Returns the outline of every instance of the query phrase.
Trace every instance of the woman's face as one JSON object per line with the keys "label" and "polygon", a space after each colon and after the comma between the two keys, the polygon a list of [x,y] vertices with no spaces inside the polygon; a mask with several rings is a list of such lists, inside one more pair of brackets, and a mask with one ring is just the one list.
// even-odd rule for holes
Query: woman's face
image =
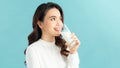
{"label": "woman's face", "polygon": [[51,9],[47,11],[49,12],[47,12],[45,18],[44,16],[44,20],[40,25],[41,30],[42,28],[42,34],[45,34],[53,36],[59,36],[63,26],[62,17],[58,9],[54,8]]}

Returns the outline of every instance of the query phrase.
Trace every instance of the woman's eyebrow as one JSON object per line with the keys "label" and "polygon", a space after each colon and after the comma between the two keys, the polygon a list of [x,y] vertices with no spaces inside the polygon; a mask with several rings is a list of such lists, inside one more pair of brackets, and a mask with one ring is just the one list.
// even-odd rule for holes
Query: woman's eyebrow
{"label": "woman's eyebrow", "polygon": [[48,18],[56,18],[56,16],[51,16]]}

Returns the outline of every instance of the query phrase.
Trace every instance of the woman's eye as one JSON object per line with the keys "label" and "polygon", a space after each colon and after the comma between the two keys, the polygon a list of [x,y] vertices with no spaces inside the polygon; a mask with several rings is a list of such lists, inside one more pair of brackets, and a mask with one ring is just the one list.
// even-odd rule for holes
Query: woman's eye
{"label": "woman's eye", "polygon": [[55,21],[55,18],[51,18],[51,21]]}

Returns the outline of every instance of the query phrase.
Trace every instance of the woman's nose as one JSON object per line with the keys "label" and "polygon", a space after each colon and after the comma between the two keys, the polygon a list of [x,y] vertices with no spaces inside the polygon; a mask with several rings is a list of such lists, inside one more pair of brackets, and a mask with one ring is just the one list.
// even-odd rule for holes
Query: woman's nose
{"label": "woman's nose", "polygon": [[62,21],[58,20],[56,25],[58,26],[62,25]]}
{"label": "woman's nose", "polygon": [[60,25],[58,21],[56,25],[59,26]]}

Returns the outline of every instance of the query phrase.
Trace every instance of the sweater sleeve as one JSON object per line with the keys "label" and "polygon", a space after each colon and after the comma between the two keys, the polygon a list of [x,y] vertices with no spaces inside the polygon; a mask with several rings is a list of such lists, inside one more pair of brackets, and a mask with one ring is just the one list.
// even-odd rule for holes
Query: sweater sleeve
{"label": "sweater sleeve", "polygon": [[69,54],[67,58],[67,68],[79,68],[80,60],[79,59],[78,52],[74,53],[76,54]]}
{"label": "sweater sleeve", "polygon": [[31,48],[27,48],[26,54],[26,58],[27,68],[40,68],[40,64],[36,53],[35,50],[36,49]]}

